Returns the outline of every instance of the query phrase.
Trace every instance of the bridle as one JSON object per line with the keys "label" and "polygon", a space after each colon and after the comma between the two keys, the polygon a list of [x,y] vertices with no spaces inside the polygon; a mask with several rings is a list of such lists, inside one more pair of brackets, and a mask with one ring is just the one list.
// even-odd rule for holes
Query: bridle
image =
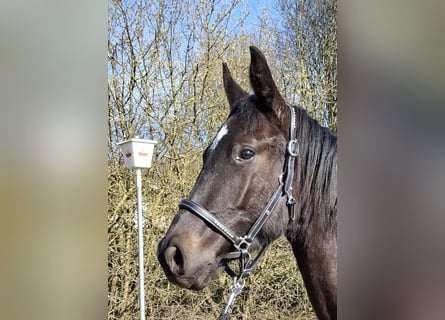
{"label": "bridle", "polygon": [[263,211],[249,230],[247,234],[243,236],[238,236],[228,227],[207,210],[198,204],[190,200],[184,199],[180,201],[179,208],[187,210],[203,220],[211,226],[233,244],[236,251],[229,253],[228,257],[232,259],[239,258],[239,274],[236,273],[226,265],[226,271],[233,279],[233,283],[230,288],[227,303],[219,319],[229,319],[229,310],[235,299],[241,292],[245,284],[247,278],[264,254],[269,244],[264,245],[259,251],[256,257],[251,261],[251,255],[249,250],[257,235],[269,218],[281,197],[287,196],[287,205],[289,209],[291,222],[295,219],[295,215],[294,208],[296,201],[292,194],[292,183],[294,175],[294,169],[295,159],[299,152],[299,145],[296,136],[296,106],[289,106],[290,114],[290,127],[289,140],[286,147],[285,159],[283,171],[279,178],[280,183],[276,191],[271,197]]}

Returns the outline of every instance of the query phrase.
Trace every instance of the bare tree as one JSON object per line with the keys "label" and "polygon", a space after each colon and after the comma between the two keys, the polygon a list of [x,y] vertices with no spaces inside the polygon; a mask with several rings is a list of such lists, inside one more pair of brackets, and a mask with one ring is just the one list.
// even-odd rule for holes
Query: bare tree
{"label": "bare tree", "polygon": [[[145,173],[144,202],[151,205],[144,210],[146,221],[144,233],[150,252],[146,252],[148,274],[152,275],[147,281],[147,288],[165,288],[169,287],[157,263],[153,265],[156,244],[177,208],[177,203],[190,189],[200,167],[202,151],[227,113],[222,87],[221,66],[224,57],[236,43],[233,39],[236,34],[235,30],[244,20],[239,14],[235,20],[233,15],[240,1],[206,1],[206,6],[197,0],[122,1],[112,0],[109,7],[108,63],[109,189],[108,231],[109,235],[109,319],[134,319],[137,312],[137,261],[135,213],[134,182],[131,173],[122,168],[122,160],[116,148],[116,142],[130,138],[136,135],[157,140],[154,168]],[[160,307],[155,312],[154,318],[162,317],[162,311],[173,315],[168,301],[148,305]],[[149,300],[172,299],[172,293],[166,292],[163,296],[152,290],[146,290]],[[196,299],[190,292],[173,298],[186,306]],[[158,285],[163,278],[163,286]],[[163,304],[167,309],[161,311]]]}
{"label": "bare tree", "polygon": [[287,91],[288,95],[308,110],[326,126],[330,127],[335,133],[337,129],[337,26],[336,22],[337,6],[336,0],[303,0],[299,1],[287,0],[278,0],[278,11],[283,19],[276,29],[280,36],[276,38],[276,44],[282,57],[280,61],[284,65],[279,69],[286,73],[280,77],[283,82],[283,86]]}

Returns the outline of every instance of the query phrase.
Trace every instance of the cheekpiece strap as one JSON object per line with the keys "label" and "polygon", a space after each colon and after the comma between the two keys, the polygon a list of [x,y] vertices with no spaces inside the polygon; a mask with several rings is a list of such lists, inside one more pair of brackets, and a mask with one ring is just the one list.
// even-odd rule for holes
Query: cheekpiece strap
{"label": "cheekpiece strap", "polygon": [[292,193],[292,184],[294,176],[294,172],[295,160],[299,153],[299,144],[297,138],[297,131],[296,106],[289,106],[290,120],[290,124],[289,141],[286,148],[286,166],[285,164],[286,179],[284,183],[284,192],[287,196],[287,204],[289,208],[290,212],[290,218],[293,222],[295,219],[295,211],[294,207],[296,203],[296,201]]}

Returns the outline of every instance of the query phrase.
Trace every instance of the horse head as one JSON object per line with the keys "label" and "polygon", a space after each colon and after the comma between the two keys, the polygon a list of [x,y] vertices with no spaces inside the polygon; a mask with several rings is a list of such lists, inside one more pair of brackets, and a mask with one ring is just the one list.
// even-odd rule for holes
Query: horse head
{"label": "horse head", "polygon": [[[203,154],[203,167],[189,196],[190,203],[196,204],[235,234],[240,235],[247,234],[274,193],[280,186],[286,154],[286,148],[289,138],[289,114],[288,107],[277,88],[264,55],[256,47],[251,47],[250,81],[254,93],[250,95],[234,81],[226,64],[223,64],[223,79],[225,91],[230,108],[229,116]],[[176,214],[165,236],[160,242],[158,248],[158,258],[169,280],[181,287],[194,290],[202,289],[223,270],[228,260],[233,259],[234,243],[230,241],[210,223],[189,210],[190,206],[184,206]],[[284,233],[288,225],[289,215],[285,199],[280,196],[276,203],[274,212],[262,226],[255,238],[249,246],[249,250],[255,250],[270,243]]]}

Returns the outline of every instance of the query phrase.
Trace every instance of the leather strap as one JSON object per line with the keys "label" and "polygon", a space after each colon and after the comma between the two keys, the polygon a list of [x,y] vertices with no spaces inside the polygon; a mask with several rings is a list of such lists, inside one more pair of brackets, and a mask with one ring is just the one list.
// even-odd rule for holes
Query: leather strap
{"label": "leather strap", "polygon": [[238,242],[238,237],[230,228],[226,226],[218,220],[215,216],[205,209],[191,200],[184,199],[180,201],[179,206],[180,209],[185,209],[201,218],[207,222],[213,227],[217,229],[221,234],[234,244]]}

